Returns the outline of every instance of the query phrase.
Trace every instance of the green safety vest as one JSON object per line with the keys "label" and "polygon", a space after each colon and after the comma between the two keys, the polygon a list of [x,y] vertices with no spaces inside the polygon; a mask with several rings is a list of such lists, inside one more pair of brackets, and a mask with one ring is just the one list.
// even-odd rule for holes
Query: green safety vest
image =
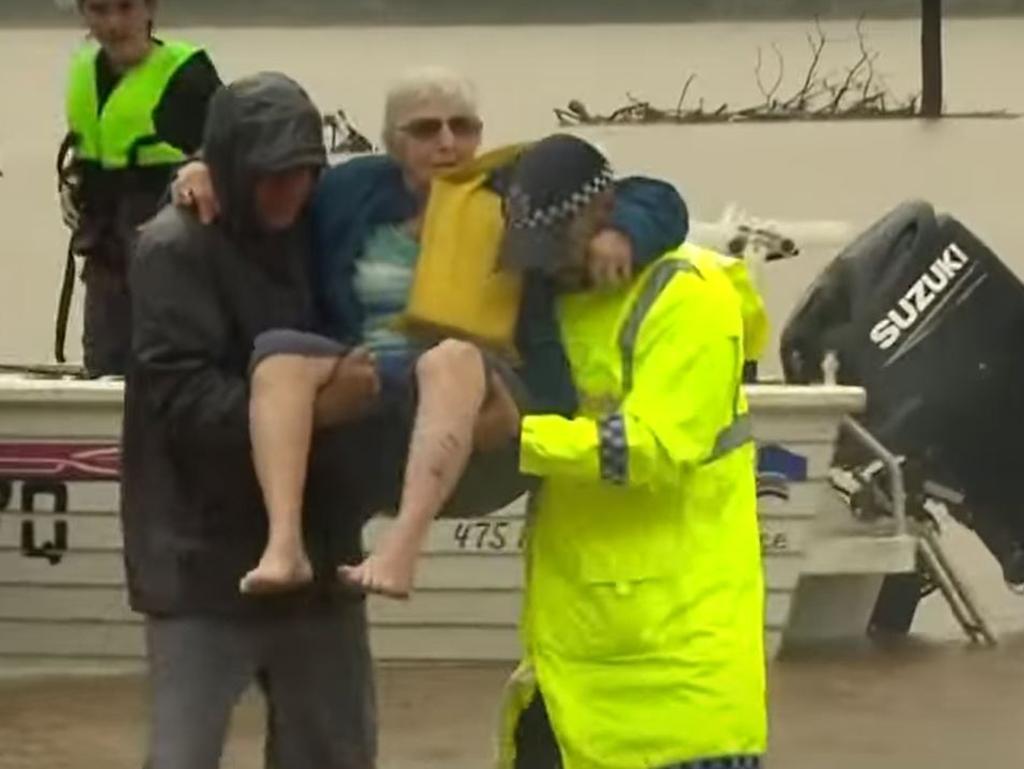
{"label": "green safety vest", "polygon": [[[521,469],[544,480],[533,504],[528,538],[523,632],[530,677],[543,694],[566,769],[639,769],[728,756],[749,760],[766,749],[765,661],[763,644],[764,590],[756,503],[755,453],[741,380],[743,365],[766,334],[763,308],[738,264],[686,243],[650,266],[627,290],[572,294],[559,298],[560,326],[582,406],[574,419],[548,415],[526,416],[521,437]],[[529,696],[513,691],[504,723],[508,727]],[[502,752],[507,766],[514,751],[506,727]]]}
{"label": "green safety vest", "polygon": [[95,44],[86,45],[75,54],[71,67],[66,100],[67,123],[75,138],[76,159],[96,163],[105,170],[127,169],[134,162],[139,166],[155,166],[179,163],[187,157],[180,149],[159,139],[154,121],[154,115],[170,82],[179,68],[200,51],[198,47],[183,42],[166,42],[154,45],[146,59],[123,75],[100,111],[98,104],[96,62],[101,48]]}

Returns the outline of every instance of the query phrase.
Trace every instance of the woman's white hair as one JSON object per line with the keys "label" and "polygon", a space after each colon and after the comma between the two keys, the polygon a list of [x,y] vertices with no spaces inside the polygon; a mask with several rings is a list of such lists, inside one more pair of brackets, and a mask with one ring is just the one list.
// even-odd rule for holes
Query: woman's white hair
{"label": "woman's white hair", "polygon": [[478,103],[476,87],[469,79],[453,70],[438,66],[422,66],[405,71],[392,85],[386,94],[382,135],[385,147],[391,149],[398,130],[410,112],[425,102],[437,100],[474,117],[478,116]]}

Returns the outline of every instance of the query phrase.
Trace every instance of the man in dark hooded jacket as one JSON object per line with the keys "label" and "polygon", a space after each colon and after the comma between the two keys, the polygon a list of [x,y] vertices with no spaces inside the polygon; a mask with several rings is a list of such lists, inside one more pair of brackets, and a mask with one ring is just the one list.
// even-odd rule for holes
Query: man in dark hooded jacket
{"label": "man in dark hooded jacket", "polygon": [[[232,709],[247,685],[260,679],[270,701],[270,761],[286,769],[368,769],[374,763],[374,709],[364,603],[335,589],[336,564],[359,562],[359,518],[337,514],[348,498],[337,473],[337,433],[318,431],[307,482],[303,529],[318,578],[309,589],[283,596],[255,597],[239,594],[238,581],[258,558],[266,539],[266,515],[252,462],[248,425],[248,366],[255,336],[270,328],[310,328],[312,309],[307,273],[306,208],[313,185],[326,160],[318,111],[298,85],[282,75],[265,74],[241,80],[217,92],[211,104],[203,150],[226,215],[205,226],[189,211],[167,206],[142,232],[131,276],[134,320],[133,357],[127,380],[123,443],[123,529],[131,606],[144,615],[153,695],[149,769],[216,769]],[[340,395],[339,421],[358,416],[377,392],[372,364],[352,356]]]}

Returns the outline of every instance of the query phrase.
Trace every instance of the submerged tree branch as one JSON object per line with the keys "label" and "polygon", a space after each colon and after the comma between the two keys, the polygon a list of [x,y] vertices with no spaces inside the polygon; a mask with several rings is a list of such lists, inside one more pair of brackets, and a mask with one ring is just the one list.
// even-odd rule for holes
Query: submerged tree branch
{"label": "submerged tree branch", "polygon": [[[776,43],[770,44],[777,60],[777,76],[769,86],[763,79],[764,60],[761,46],[757,50],[754,79],[763,101],[751,106],[734,108],[725,102],[711,112],[704,109],[704,98],[699,98],[696,108],[685,108],[685,102],[697,74],[690,74],[685,81],[674,109],[658,107],[627,93],[627,103],[606,114],[593,113],[578,99],[571,100],[566,107],[553,110],[562,126],[623,124],[761,122],[884,119],[903,119],[921,117],[919,93],[903,98],[896,96],[874,70],[879,54],[870,48],[861,17],[855,26],[859,56],[843,75],[821,74],[821,61],[830,41],[816,17],[813,31],[806,36],[810,56],[799,87],[788,99],[775,97],[784,82],[785,58]],[[1001,110],[941,114],[944,118],[1018,118],[1019,114]]]}

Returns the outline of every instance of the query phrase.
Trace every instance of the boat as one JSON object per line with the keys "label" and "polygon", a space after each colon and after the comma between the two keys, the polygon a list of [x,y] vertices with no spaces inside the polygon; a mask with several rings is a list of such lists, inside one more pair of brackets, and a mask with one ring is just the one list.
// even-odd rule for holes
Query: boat
{"label": "boat", "polygon": [[[139,666],[143,652],[140,618],[128,609],[118,514],[122,381],[84,379],[70,366],[38,365],[0,368],[0,669],[109,669]],[[853,417],[865,408],[865,390],[831,383],[803,385],[762,382],[746,385],[758,454],[758,508],[766,588],[765,637],[767,657],[774,658],[786,647],[821,638],[862,637],[884,575],[914,570],[915,539],[897,517],[888,526],[859,526],[829,478],[838,431],[857,428]],[[380,660],[513,661],[521,649],[517,630],[522,588],[521,546],[526,517],[523,499],[503,510],[476,520],[439,520],[433,525],[419,572],[416,592],[408,603],[370,597],[371,641],[375,656]],[[759,284],[774,261],[793,257],[809,245],[830,250],[849,237],[849,227],[833,222],[798,224],[756,220],[730,206],[717,222],[693,224],[696,242],[748,260]],[[387,522],[376,518],[366,526],[366,545],[370,547]]]}
{"label": "boat", "polygon": [[[139,663],[144,651],[139,617],[128,609],[118,514],[122,381],[86,380],[42,372],[0,375],[0,670],[8,664],[41,668],[117,667]],[[490,516],[471,520],[440,520],[433,525],[418,577],[418,589],[408,603],[370,598],[371,638],[375,656],[383,660],[515,660],[519,654],[518,621],[522,581],[521,548],[525,519],[522,501]],[[815,526],[833,492],[828,479],[834,443],[844,418],[864,408],[864,392],[857,387],[756,384],[747,387],[759,457],[758,498],[767,593],[765,630],[768,655],[776,656],[793,613],[796,589],[815,553]],[[377,519],[367,525],[368,547],[387,522]]]}

